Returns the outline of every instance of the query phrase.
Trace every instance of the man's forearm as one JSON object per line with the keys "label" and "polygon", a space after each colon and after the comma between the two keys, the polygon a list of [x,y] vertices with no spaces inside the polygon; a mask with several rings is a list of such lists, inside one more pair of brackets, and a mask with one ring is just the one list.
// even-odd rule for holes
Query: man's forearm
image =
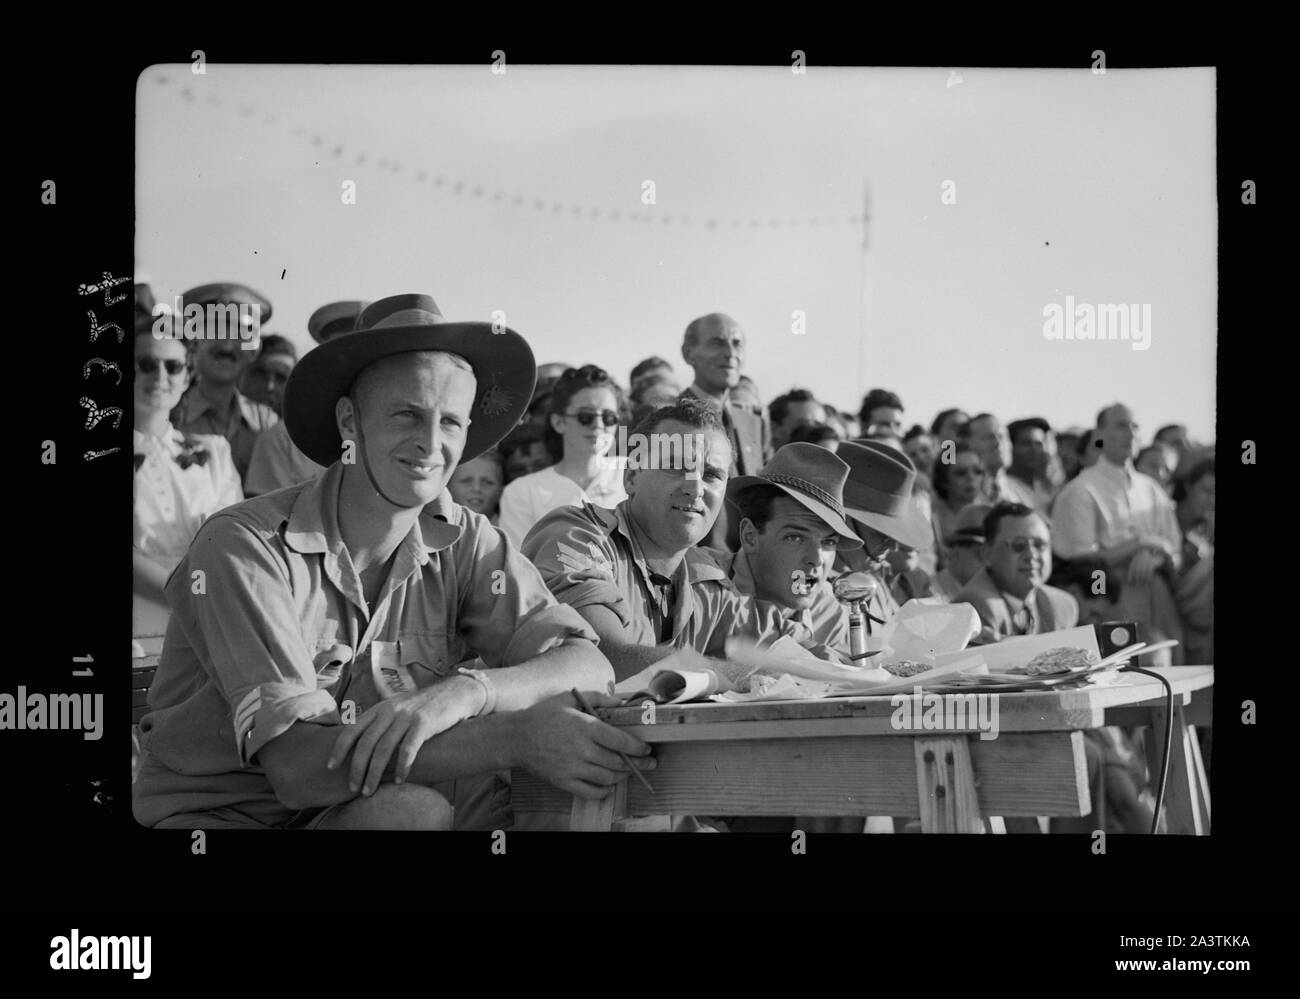
{"label": "man's forearm", "polygon": [[601,649],[585,639],[570,639],[563,644],[516,666],[491,670],[491,680],[497,691],[496,712],[523,710],[547,698],[574,688],[605,692],[616,674]]}
{"label": "man's forearm", "polygon": [[[325,767],[342,726],[298,722],[264,747],[259,755],[278,798],[288,807],[297,809],[321,807],[348,802],[359,795],[349,787],[350,756],[333,772]],[[407,780],[425,786],[513,767],[516,763],[515,720],[508,714],[464,721],[427,741],[420,749]],[[395,754],[385,770],[385,784],[391,780],[396,759]]]}

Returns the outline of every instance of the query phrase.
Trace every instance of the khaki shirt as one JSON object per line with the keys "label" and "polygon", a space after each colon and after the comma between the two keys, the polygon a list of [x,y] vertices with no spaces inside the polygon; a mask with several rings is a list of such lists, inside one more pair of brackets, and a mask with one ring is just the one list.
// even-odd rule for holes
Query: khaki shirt
{"label": "khaki shirt", "polygon": [[148,826],[174,814],[232,808],[262,825],[282,826],[295,817],[277,798],[256,759],[259,749],[298,722],[339,726],[339,704],[354,700],[357,716],[380,699],[371,676],[369,647],[373,641],[397,642],[400,660],[420,688],[452,675],[457,664],[478,655],[488,667],[515,666],[575,637],[597,642],[596,635],[574,610],[556,603],[537,572],[486,519],[453,503],[446,492],[428,506],[395,553],[390,573],[374,607],[369,607],[339,532],[337,512],[343,465],[336,461],[322,478],[238,504],[208,519],[165,588],[173,612],[142,726],[144,755],[134,793],[134,816]]}
{"label": "khaki shirt", "polygon": [[[821,580],[816,588],[812,605],[806,609],[789,608],[772,602],[771,606],[785,618],[797,621],[807,628],[812,637],[813,644],[807,646],[811,651],[825,658],[848,660],[850,653],[849,608],[835,598],[831,585],[827,580]],[[713,550],[711,553],[739,591],[752,597],[755,591],[752,569],[746,552],[732,553]],[[827,651],[836,655],[827,656]]]}
{"label": "khaki shirt", "polygon": [[705,548],[689,547],[673,578],[673,597],[666,601],[645,560],[635,524],[629,519],[627,500],[612,510],[588,504],[557,509],[543,517],[526,536],[522,552],[535,563],[551,592],[559,601],[576,609],[588,606],[606,606],[623,624],[627,643],[692,648],[703,655],[724,658],[726,638],[739,634],[766,645],[787,634],[806,646],[812,638],[800,622],[784,620],[771,605],[743,595]]}
{"label": "khaki shirt", "polygon": [[246,475],[258,435],[278,423],[279,418],[271,407],[251,400],[236,391],[227,412],[222,413],[198,391],[196,386],[187,391],[171,414],[171,422],[181,431],[187,433],[221,435],[229,442],[236,469],[242,479]]}

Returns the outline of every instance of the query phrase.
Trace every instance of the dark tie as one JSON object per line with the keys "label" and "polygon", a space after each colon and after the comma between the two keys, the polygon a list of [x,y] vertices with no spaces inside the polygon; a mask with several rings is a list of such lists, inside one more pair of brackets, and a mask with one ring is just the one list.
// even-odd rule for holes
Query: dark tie
{"label": "dark tie", "polygon": [[1013,626],[1015,627],[1017,635],[1028,635],[1033,633],[1034,629],[1034,618],[1027,602],[1013,616]]}

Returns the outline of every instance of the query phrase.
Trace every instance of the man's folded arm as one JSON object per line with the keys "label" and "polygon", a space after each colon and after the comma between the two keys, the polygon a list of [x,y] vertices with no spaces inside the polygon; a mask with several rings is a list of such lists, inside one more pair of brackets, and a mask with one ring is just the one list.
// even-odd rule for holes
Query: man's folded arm
{"label": "man's folded arm", "polygon": [[[349,787],[349,769],[346,762],[334,771],[325,767],[342,726],[335,724],[319,724],[299,721],[261,747],[255,760],[264,770],[277,797],[289,809],[324,807],[350,801],[360,794]],[[407,781],[427,786],[484,773],[506,769],[516,765],[515,721],[511,714],[495,715],[464,721],[427,741],[420,749]],[[395,767],[395,756],[385,771],[385,784]]]}
{"label": "man's folded arm", "polygon": [[600,638],[600,648],[613,667],[614,677],[616,683],[672,655],[675,650],[669,646],[636,644],[628,641],[624,627],[619,617],[608,607],[598,604],[588,604],[577,609],[577,613],[585,619]]}

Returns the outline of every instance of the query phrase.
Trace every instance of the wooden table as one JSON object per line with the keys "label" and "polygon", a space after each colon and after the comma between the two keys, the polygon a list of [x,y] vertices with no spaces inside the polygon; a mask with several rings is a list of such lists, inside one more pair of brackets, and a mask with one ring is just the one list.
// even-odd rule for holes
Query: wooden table
{"label": "wooden table", "polygon": [[1082,730],[1108,725],[1144,725],[1152,728],[1149,758],[1156,767],[1163,749],[1164,725],[1173,724],[1174,738],[1165,808],[1170,833],[1208,834],[1209,798],[1191,724],[1207,722],[1213,666],[1163,667],[1175,693],[1172,718],[1167,718],[1163,684],[1140,674],[1123,674],[1114,685],[998,695],[998,736],[980,740],[975,717],[965,728],[945,731],[898,731],[891,722],[896,709],[890,696],[734,704],[706,703],[655,707],[654,724],[642,724],[642,706],[600,709],[601,718],[656,746],[657,768],[646,774],[656,792],[652,795],[634,779],[620,782],[615,793],[598,803],[579,800],[519,769],[512,773],[515,812],[568,812],[571,830],[608,831],[616,818],[653,814],[704,815],[920,816],[923,832],[981,832],[985,816],[1079,816],[1092,812]]}

